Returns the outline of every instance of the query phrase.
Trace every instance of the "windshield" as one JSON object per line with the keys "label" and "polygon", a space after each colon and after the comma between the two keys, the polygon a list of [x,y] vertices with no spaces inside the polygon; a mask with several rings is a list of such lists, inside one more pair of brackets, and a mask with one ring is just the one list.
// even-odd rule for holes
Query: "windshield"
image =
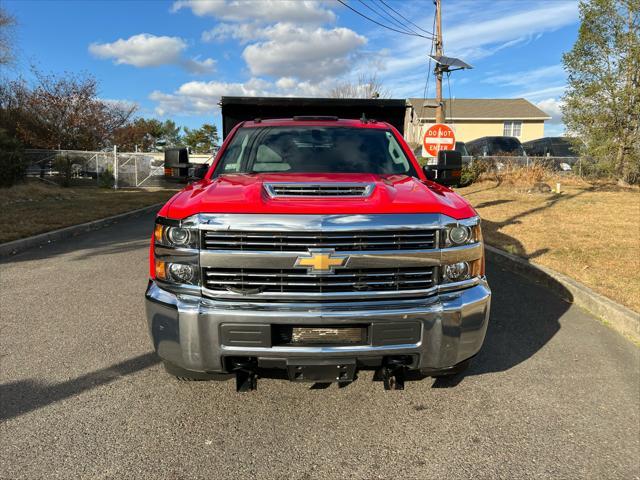
{"label": "windshield", "polygon": [[517,139],[509,137],[492,137],[489,143],[489,155],[506,154],[521,155],[525,155],[524,149],[522,147],[520,143]]}
{"label": "windshield", "polygon": [[340,127],[306,126],[294,127],[276,127],[242,128],[238,130],[217,165],[214,175],[234,173],[351,173],[396,174],[416,175],[415,170],[391,131],[387,130]]}
{"label": "windshield", "polygon": [[551,139],[551,145],[550,152],[552,156],[568,157],[577,156],[570,141],[562,138]]}
{"label": "windshield", "polygon": [[462,156],[469,156],[469,154],[467,150],[466,145],[464,142],[456,142],[455,145],[455,151],[459,152]]}

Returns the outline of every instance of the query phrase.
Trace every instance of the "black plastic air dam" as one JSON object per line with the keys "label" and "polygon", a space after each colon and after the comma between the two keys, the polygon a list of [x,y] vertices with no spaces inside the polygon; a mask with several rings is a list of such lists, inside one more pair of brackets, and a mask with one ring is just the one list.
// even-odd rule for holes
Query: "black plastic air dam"
{"label": "black plastic air dam", "polygon": [[276,324],[224,323],[220,325],[220,341],[223,346],[244,347],[255,347],[270,348],[274,346],[289,346],[358,345],[387,346],[396,345],[412,345],[420,342],[421,330],[421,324],[417,322],[376,322],[372,324],[334,325],[320,325],[314,326],[306,325]]}

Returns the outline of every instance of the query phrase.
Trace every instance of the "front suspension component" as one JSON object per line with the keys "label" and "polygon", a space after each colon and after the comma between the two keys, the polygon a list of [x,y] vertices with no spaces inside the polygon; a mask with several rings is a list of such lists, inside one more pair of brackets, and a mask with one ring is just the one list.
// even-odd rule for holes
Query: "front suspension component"
{"label": "front suspension component", "polygon": [[390,360],[378,371],[376,376],[382,379],[385,390],[404,390],[406,366],[401,360]]}

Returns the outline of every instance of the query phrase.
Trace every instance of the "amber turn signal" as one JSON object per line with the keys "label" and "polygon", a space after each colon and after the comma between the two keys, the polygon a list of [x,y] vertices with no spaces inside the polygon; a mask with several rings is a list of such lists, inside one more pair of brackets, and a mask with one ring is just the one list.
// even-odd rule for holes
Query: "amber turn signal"
{"label": "amber turn signal", "polygon": [[163,241],[164,226],[160,224],[156,224],[155,226],[154,233],[154,239],[156,243],[162,243]]}
{"label": "amber turn signal", "polygon": [[164,262],[156,259],[155,264],[155,270],[156,278],[162,280],[167,280],[166,263]]}

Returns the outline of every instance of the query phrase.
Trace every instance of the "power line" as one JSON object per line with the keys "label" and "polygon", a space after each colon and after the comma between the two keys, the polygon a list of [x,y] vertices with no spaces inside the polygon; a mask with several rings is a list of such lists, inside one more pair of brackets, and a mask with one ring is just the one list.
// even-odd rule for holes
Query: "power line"
{"label": "power line", "polygon": [[405,17],[399,12],[389,5],[383,0],[379,0],[380,2],[390,10],[396,14],[401,18],[417,28],[421,31],[429,35],[435,35],[431,32],[425,30],[421,27]]}
{"label": "power line", "polygon": [[455,126],[455,122],[453,116],[453,98],[451,94],[450,78],[451,72],[447,72],[447,81],[449,97],[449,105],[448,103],[449,111],[449,117],[450,123],[454,126]]}
{"label": "power line", "polygon": [[368,9],[384,20],[390,20],[397,26],[405,31],[409,34],[419,35],[419,33],[408,27],[393,17],[389,15],[384,15],[385,12],[381,13],[366,3],[362,0],[358,0],[359,4],[360,3]]}
{"label": "power line", "polygon": [[419,34],[415,33],[410,33],[390,27],[375,20],[365,15],[359,11],[349,5],[343,0],[336,0],[341,4],[351,10],[358,15],[382,27],[395,32],[400,33],[405,35],[414,36],[430,40],[434,37],[429,37]]}
{"label": "power line", "polygon": [[[419,118],[422,118],[423,115],[426,101],[428,93],[429,82],[431,75],[431,64],[432,60],[431,56],[433,55],[434,45],[434,39],[432,38],[431,48],[429,58],[428,64],[427,73],[423,95],[423,104],[421,108]],[[436,15],[434,11],[433,21],[433,25],[432,30],[433,28],[435,31]]]}

